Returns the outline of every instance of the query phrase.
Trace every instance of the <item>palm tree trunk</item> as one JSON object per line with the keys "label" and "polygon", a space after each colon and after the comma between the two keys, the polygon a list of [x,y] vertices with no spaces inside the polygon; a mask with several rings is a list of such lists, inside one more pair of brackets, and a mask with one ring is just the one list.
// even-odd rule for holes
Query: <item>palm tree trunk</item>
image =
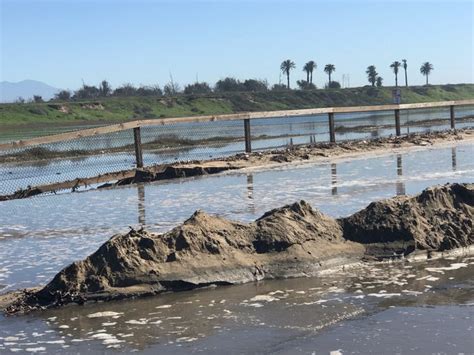
{"label": "palm tree trunk", "polygon": [[426,76],[426,85],[428,85],[428,73]]}
{"label": "palm tree trunk", "polygon": [[395,76],[395,86],[398,87],[398,77],[396,73]]}
{"label": "palm tree trunk", "polygon": [[327,74],[329,75],[329,86],[331,83],[331,73]]}
{"label": "palm tree trunk", "polygon": [[310,81],[311,85],[312,83],[313,79],[312,81],[313,77],[313,73],[311,70],[310,75]]}
{"label": "palm tree trunk", "polygon": [[309,71],[305,72],[307,73],[307,83],[309,83]]}
{"label": "palm tree trunk", "polygon": [[289,91],[290,87],[290,75],[288,70],[287,75],[287,88]]}
{"label": "palm tree trunk", "polygon": [[407,76],[407,71],[405,68],[405,86],[408,87]]}

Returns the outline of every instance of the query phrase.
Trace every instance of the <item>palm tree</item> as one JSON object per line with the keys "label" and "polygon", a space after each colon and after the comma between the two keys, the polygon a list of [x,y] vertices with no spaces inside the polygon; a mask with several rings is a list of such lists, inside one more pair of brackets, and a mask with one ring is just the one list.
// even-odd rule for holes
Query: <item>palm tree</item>
{"label": "palm tree", "polygon": [[282,62],[280,68],[283,73],[286,74],[287,78],[287,89],[290,89],[290,71],[295,68],[295,63],[289,59]]}
{"label": "palm tree", "polygon": [[398,74],[399,68],[401,65],[401,63],[397,61],[395,61],[389,66],[392,68],[395,75],[395,86],[398,87]]}
{"label": "palm tree", "polygon": [[331,83],[331,75],[336,69],[334,65],[332,64],[327,64],[324,69],[324,71],[328,74],[329,78],[329,87]]}
{"label": "palm tree", "polygon": [[405,72],[405,86],[408,87],[407,76],[407,61],[406,59],[402,59],[404,72]]}
{"label": "palm tree", "polygon": [[428,76],[429,76],[431,72],[434,68],[432,64],[428,62],[424,62],[420,68],[420,72],[425,76],[426,76],[426,85],[428,85]]}
{"label": "palm tree", "polygon": [[376,73],[376,67],[373,65],[369,65],[371,66],[367,67],[366,73],[368,77],[368,81],[373,85],[371,86],[375,86],[375,85],[378,75],[377,71]]}
{"label": "palm tree", "polygon": [[307,83],[312,83],[313,71],[317,68],[317,64],[313,61],[311,60],[304,65],[303,70],[304,71],[306,72],[307,76]]}

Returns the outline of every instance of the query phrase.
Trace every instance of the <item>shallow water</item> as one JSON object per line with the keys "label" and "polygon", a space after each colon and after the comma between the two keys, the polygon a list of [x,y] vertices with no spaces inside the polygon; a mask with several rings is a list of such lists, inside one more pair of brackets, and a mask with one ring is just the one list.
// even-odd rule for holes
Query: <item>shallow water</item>
{"label": "shallow water", "polygon": [[[323,353],[340,349],[345,353],[384,353],[382,344],[392,344],[395,352],[420,353],[418,346],[432,340],[443,352],[469,352],[473,345],[471,341],[474,294],[472,274],[474,258],[459,258],[417,264],[375,265],[356,272],[346,272],[322,278],[282,280],[165,295],[148,299],[67,308],[23,317],[0,318],[0,350],[25,349],[52,352],[101,352],[107,350],[187,353],[192,352],[221,353],[224,349],[229,352]],[[374,200],[404,193],[416,193],[430,185],[449,182],[474,182],[474,145],[461,143],[447,148],[423,148],[403,154],[390,154],[364,159],[348,160],[336,159],[323,163],[300,164],[270,169],[250,169],[218,175],[105,190],[94,190],[72,194],[61,194],[0,203],[0,292],[17,288],[43,284],[69,262],[85,257],[113,234],[141,224],[152,230],[165,231],[186,219],[198,208],[240,221],[250,221],[272,208],[303,199],[335,218],[350,214]],[[398,332],[397,344],[390,343],[390,332]],[[406,322],[418,327],[411,332],[406,331]],[[420,343],[409,343],[413,333]]]}
{"label": "shallow water", "polygon": [[[133,149],[127,152],[64,159],[42,160],[34,162],[19,162],[0,165],[0,194],[10,194],[21,188],[81,178],[96,176],[100,174],[135,168],[135,158]],[[154,141],[163,135],[195,140],[222,137],[240,139],[232,142],[219,141],[198,146],[187,146],[184,142],[180,148],[165,148],[153,150],[145,150],[143,157],[145,165],[172,163],[177,161],[200,160],[229,156],[244,151],[243,126],[241,121],[220,121],[222,122],[194,123],[165,126],[153,126],[141,128],[142,143]],[[308,144],[312,140],[324,142],[329,140],[327,115],[318,115],[287,118],[257,119],[251,121],[251,136],[260,137],[252,140],[253,151],[282,147],[292,144]],[[364,139],[389,136],[394,134],[394,127],[386,128],[386,125],[394,125],[393,112],[376,112],[372,113],[361,113],[339,114],[335,117],[336,141],[359,139]],[[89,137],[40,146],[52,150],[66,151],[75,149],[80,150],[99,150],[133,144],[133,132],[129,130],[105,135]],[[440,109],[405,111],[401,113],[402,134],[408,133],[438,131],[449,129],[448,121],[443,123],[435,122],[431,125],[418,125],[417,122],[423,120],[433,120],[449,117],[449,109]],[[474,115],[474,109],[470,107],[458,107],[456,112],[457,118]],[[350,131],[344,132],[337,131],[337,127],[354,128],[360,126],[373,126],[369,132]],[[457,128],[472,127],[472,122],[459,122]],[[23,149],[5,152],[13,153]]]}
{"label": "shallow water", "polygon": [[120,352],[140,351],[146,353],[231,353],[309,353],[328,354],[336,349],[344,353],[429,353],[435,350],[451,353],[470,353],[473,345],[472,335],[474,314],[474,286],[472,278],[474,259],[465,257],[419,263],[375,264],[319,277],[269,281],[235,286],[211,288],[141,299],[80,306],[69,306],[62,309],[0,319],[0,352],[18,349],[51,352]]}

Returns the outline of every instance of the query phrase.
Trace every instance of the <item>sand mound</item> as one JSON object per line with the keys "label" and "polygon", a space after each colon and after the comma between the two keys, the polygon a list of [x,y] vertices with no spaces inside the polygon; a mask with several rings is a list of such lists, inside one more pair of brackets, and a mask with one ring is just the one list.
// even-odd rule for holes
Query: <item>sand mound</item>
{"label": "sand mound", "polygon": [[[82,303],[93,300],[108,300],[156,294],[167,291],[185,290],[212,285],[223,285],[247,282],[264,279],[315,275],[323,269],[361,260],[368,254],[374,255],[401,250],[405,254],[417,249],[444,250],[468,245],[474,242],[473,222],[474,210],[474,185],[462,184],[453,184],[427,189],[415,197],[398,197],[373,203],[363,210],[347,218],[336,220],[322,214],[303,201],[267,212],[255,222],[247,224],[235,222],[197,211],[181,225],[164,234],[155,234],[140,230],[132,230],[127,234],[114,236],[91,255],[82,261],[75,262],[58,273],[51,282],[39,291],[25,292],[7,307],[7,312],[29,311],[33,309],[55,307],[68,303]],[[394,243],[401,243],[402,247],[393,247]]]}
{"label": "sand mound", "polygon": [[[336,221],[314,210],[305,201],[269,211],[254,223],[246,224],[238,223],[197,211],[181,225],[164,234],[155,234],[140,230],[132,230],[127,234],[114,236],[85,260],[73,263],[56,275],[52,281],[39,291],[27,294],[21,301],[10,307],[10,311],[28,310],[36,308],[59,306],[70,302],[81,303],[91,300],[106,300],[154,294],[169,291],[190,289],[214,284],[218,285],[248,282],[265,278],[299,276],[313,273],[320,269],[325,258],[337,256],[342,252],[349,257],[353,255],[359,257],[363,254],[363,248],[358,248],[342,238],[342,229]],[[296,266],[308,262],[314,266],[301,268]]]}
{"label": "sand mound", "polygon": [[474,184],[449,184],[429,188],[416,196],[402,196],[371,203],[368,207],[347,218],[341,219],[340,222],[346,239],[362,243],[383,243],[401,241],[406,243],[407,248],[414,249],[432,250],[441,251],[458,247],[464,247],[474,243],[474,230],[473,226],[474,214]]}

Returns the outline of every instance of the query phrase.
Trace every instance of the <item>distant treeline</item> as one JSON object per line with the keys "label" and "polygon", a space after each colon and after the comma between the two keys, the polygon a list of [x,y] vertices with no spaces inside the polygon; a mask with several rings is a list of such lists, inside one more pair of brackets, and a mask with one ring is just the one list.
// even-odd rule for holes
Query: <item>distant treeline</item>
{"label": "distant treeline", "polygon": [[[186,85],[183,89],[176,83],[172,81],[162,88],[158,85],[146,86],[135,86],[129,83],[125,84],[113,89],[108,81],[104,80],[97,86],[84,84],[81,88],[75,91],[61,90],[55,95],[54,100],[58,100],[62,101],[90,99],[109,97],[152,96],[177,96],[182,94],[189,95],[206,95],[204,94],[231,92],[263,92],[271,90],[287,90],[286,86],[281,84],[275,84],[271,88],[266,80],[250,79],[243,81],[238,80],[234,78],[228,77],[217,81],[213,88],[208,82],[197,82]],[[41,97],[35,96],[33,101],[40,101]]]}
{"label": "distant treeline", "polygon": [[[63,101],[92,99],[108,97],[114,97],[153,96],[157,97],[166,96],[177,96],[182,94],[189,95],[204,95],[212,93],[239,92],[258,92],[290,90],[290,72],[297,67],[292,60],[288,59],[281,63],[280,68],[281,72],[287,77],[287,85],[281,83],[270,86],[266,80],[253,79],[249,79],[242,81],[231,77],[227,77],[216,82],[213,88],[208,82],[197,82],[186,85],[183,90],[173,79],[161,89],[159,85],[147,86],[135,86],[129,83],[123,85],[113,89],[107,80],[103,80],[98,86],[82,84],[84,85],[76,91],[64,90],[57,92],[53,100]],[[303,70],[306,74],[306,80],[297,80],[298,90],[313,90],[317,88],[313,83],[313,73],[317,68],[317,64],[313,61],[309,61],[303,66]],[[379,76],[374,65],[369,65],[366,70],[367,78],[371,86],[382,87],[383,78]],[[403,68],[405,75],[405,86],[408,86],[407,66],[407,60],[403,58],[402,62],[394,61],[390,66],[395,76],[395,86],[398,87],[398,78],[399,68]],[[336,70],[335,64],[325,64],[324,71],[328,76],[328,82],[325,89],[338,89],[342,87],[339,82],[332,80],[331,76]],[[428,85],[428,77],[433,69],[433,65],[428,62],[424,62],[420,69],[420,73],[426,77],[426,85]],[[32,98],[34,102],[41,102],[43,101],[41,96],[36,95]],[[20,97],[17,102],[24,102],[24,99]]]}

